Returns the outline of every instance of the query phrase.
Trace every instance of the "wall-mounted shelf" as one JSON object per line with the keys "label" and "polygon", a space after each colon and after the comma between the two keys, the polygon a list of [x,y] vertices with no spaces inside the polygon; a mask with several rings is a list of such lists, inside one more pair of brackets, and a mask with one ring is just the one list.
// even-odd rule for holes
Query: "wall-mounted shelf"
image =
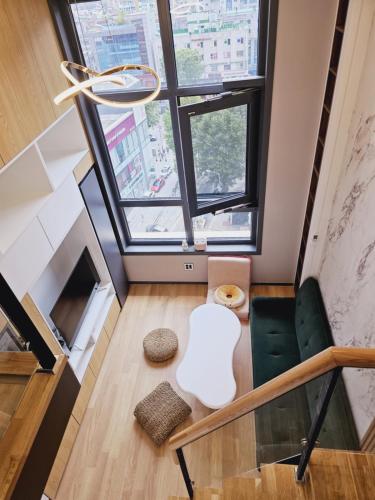
{"label": "wall-mounted shelf", "polygon": [[0,170],[0,258],[5,254],[43,208],[53,194],[82,162],[87,162],[87,156],[90,155],[89,148],[77,109],[74,105],[49,127],[15,158]]}
{"label": "wall-mounted shelf", "polygon": [[83,159],[89,151],[88,144],[82,126],[78,112],[75,106],[71,108],[50,127],[37,139],[36,144],[39,149],[45,165],[47,173],[55,190],[77,166]]}
{"label": "wall-mounted shelf", "polygon": [[34,143],[18,156],[1,171],[0,182],[0,255],[5,253],[9,248],[28,226],[37,214],[53,191],[52,185],[46,174],[42,159]]}

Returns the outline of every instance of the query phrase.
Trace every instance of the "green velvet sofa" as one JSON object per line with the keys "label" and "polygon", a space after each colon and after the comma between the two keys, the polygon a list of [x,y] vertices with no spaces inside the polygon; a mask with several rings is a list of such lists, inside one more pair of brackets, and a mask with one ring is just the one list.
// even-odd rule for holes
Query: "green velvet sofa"
{"label": "green velvet sofa", "polygon": [[[253,382],[254,388],[259,386],[332,345],[333,341],[330,328],[318,282],[313,278],[308,278],[302,285],[294,298],[255,297],[251,302],[251,329],[253,372]],[[320,391],[325,375],[284,395],[256,410],[255,417],[257,448],[257,464],[274,462],[301,452],[301,440],[307,436],[316,409]],[[357,450],[360,446],[343,379],[339,378],[319,439],[321,447],[328,448]]]}

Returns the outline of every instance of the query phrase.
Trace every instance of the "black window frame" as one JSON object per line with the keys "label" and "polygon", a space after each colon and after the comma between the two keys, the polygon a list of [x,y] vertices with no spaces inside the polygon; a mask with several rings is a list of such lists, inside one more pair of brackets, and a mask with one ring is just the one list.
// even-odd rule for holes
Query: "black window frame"
{"label": "black window frame", "polygon": [[[257,159],[259,140],[259,127],[260,119],[259,115],[260,97],[259,89],[250,88],[242,91],[224,93],[212,99],[202,102],[179,107],[179,117],[184,163],[184,169],[187,188],[190,214],[194,217],[227,209],[235,206],[246,205],[254,212],[257,208],[257,183],[258,163]],[[194,156],[191,127],[191,118],[218,111],[231,109],[242,105],[247,105],[246,159],[245,170],[245,192],[228,194],[215,197],[198,195],[196,187],[196,178],[194,164]]]}
{"label": "black window frame", "polygon": [[[257,254],[261,253],[267,163],[276,36],[278,4],[278,0],[259,0],[258,57],[258,76],[223,82],[222,83],[179,86],[178,81],[174,47],[172,22],[169,10],[169,0],[158,0],[157,5],[166,76],[166,86],[163,85],[157,100],[168,100],[171,117],[181,198],[126,199],[121,199],[96,104],[82,95],[78,96],[77,101],[96,162],[96,170],[106,194],[106,203],[121,253],[127,253],[127,248],[137,246],[158,248],[178,245],[182,239],[171,240],[152,238],[145,240],[131,238],[131,234],[124,211],[125,207],[182,206],[187,243],[192,246],[194,241],[193,226],[193,217],[190,211],[188,191],[184,173],[184,163],[180,131],[179,110],[181,97],[217,95],[252,88],[260,90],[259,107],[259,131],[257,185],[257,205],[245,210],[252,212],[251,240],[239,238],[209,238],[208,242],[218,248],[222,245],[223,252],[230,252],[237,244],[242,253]],[[78,36],[70,5],[87,2],[95,0],[70,0],[63,2],[56,0],[48,0],[49,5],[55,24],[65,58],[85,65],[81,47],[77,42]],[[143,90],[122,92],[116,91],[99,93],[104,98],[128,101],[146,96],[151,91]],[[234,211],[245,211],[241,208]],[[246,250],[244,243],[249,244]]]}

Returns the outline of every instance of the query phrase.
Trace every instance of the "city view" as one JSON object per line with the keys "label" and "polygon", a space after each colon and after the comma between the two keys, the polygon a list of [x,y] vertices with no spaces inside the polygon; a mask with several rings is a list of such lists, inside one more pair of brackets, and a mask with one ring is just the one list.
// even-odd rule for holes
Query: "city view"
{"label": "city view", "polygon": [[[207,0],[195,2],[171,2],[171,11],[178,81],[180,85],[194,86],[220,82],[225,78],[243,77],[257,73],[258,0]],[[98,108],[121,199],[135,199],[181,198],[168,100],[158,100],[143,106],[121,110],[102,106]],[[165,87],[165,73],[156,0],[104,0],[73,4],[72,8],[83,52],[88,66],[101,71],[113,66],[128,63],[149,65],[157,70]],[[219,194],[244,190],[245,174],[246,112],[238,107],[200,117],[192,125],[195,170],[198,192]],[[132,238],[185,238],[185,232],[182,208],[177,206],[165,207],[126,207],[125,213]],[[204,215],[193,220],[194,235],[210,237],[250,237],[250,214]],[[126,75],[126,89],[134,90],[151,88],[155,82],[147,73],[133,72]],[[199,101],[205,97],[181,98],[181,105]],[[228,158],[221,157],[221,151],[232,151]],[[239,145],[234,152],[230,145],[235,143]]]}

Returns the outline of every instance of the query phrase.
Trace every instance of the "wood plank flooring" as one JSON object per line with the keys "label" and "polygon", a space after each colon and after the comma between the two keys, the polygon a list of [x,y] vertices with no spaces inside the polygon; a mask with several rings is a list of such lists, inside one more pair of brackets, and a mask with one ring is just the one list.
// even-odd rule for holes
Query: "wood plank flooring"
{"label": "wood plank flooring", "polygon": [[[166,500],[170,495],[187,496],[179,467],[175,465],[166,445],[157,449],[136,422],[133,413],[135,404],[164,380],[168,380],[179,394],[193,407],[192,416],[180,428],[200,419],[211,412],[194,398],[182,393],[176,386],[175,372],[187,344],[189,315],[195,307],[206,302],[207,285],[189,284],[171,285],[167,284],[131,285],[130,293],[122,312],[111,342],[57,495],[58,500],[120,500]],[[254,421],[250,414],[189,446],[184,449],[191,476],[198,486],[215,486],[221,484],[222,478],[239,474],[255,467]],[[144,359],[142,341],[147,332],[156,327],[169,327],[177,332],[179,339],[179,352],[173,360],[162,364],[151,363]],[[238,397],[251,389],[251,352],[248,322],[243,322],[241,338],[235,352],[234,363]],[[279,287],[257,286],[252,288],[253,295],[294,296],[292,287]]]}

